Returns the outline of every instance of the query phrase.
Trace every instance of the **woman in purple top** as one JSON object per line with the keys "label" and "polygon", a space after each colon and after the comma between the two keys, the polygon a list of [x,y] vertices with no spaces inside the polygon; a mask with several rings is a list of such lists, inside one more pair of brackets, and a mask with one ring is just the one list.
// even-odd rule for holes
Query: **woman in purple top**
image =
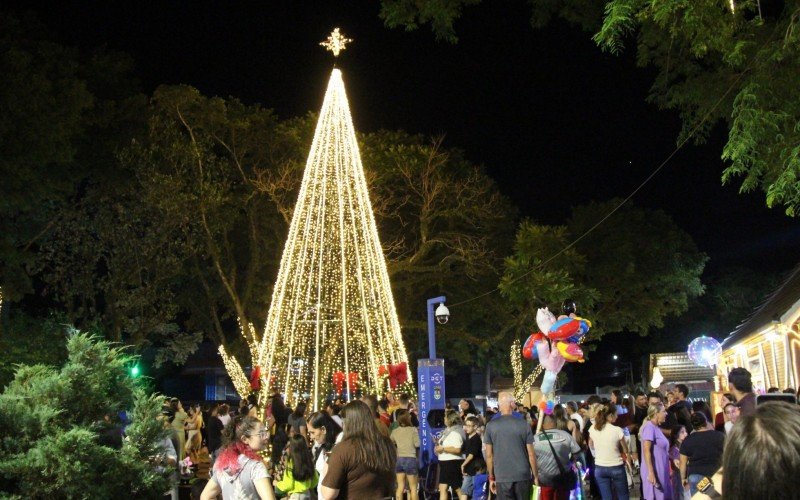
{"label": "woman in purple top", "polygon": [[673,500],[672,485],[670,478],[669,441],[658,427],[666,420],[667,414],[663,405],[659,403],[648,407],[646,420],[642,427],[640,436],[642,445],[642,454],[644,463],[640,466],[643,495],[646,500]]}

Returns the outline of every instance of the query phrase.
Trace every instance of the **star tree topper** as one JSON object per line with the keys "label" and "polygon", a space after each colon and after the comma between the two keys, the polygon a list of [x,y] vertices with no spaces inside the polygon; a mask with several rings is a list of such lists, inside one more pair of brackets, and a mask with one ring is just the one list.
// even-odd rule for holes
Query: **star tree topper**
{"label": "star tree topper", "polygon": [[352,42],[353,40],[345,37],[340,33],[340,29],[336,27],[326,41],[321,42],[320,45],[333,53],[334,57],[338,57],[340,52],[346,49],[346,44]]}

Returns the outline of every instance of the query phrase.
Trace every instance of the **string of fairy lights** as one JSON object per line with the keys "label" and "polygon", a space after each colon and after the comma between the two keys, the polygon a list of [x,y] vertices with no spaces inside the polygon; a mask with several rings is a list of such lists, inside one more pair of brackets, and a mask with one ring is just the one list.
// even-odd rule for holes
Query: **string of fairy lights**
{"label": "string of fairy lights", "polygon": [[[385,379],[379,372],[382,365],[408,362],[364,174],[341,71],[334,68],[329,81],[283,253],[264,333],[253,364],[261,367],[267,392],[276,390],[286,395],[289,403],[308,398],[316,409],[321,401],[335,393],[351,400],[357,391],[379,393],[384,387]],[[332,52],[341,51],[348,40],[335,31]]]}

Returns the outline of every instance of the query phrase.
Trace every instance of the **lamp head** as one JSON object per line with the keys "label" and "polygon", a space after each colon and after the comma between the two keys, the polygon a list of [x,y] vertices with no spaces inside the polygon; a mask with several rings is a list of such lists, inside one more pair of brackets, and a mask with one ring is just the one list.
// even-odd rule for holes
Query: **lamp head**
{"label": "lamp head", "polygon": [[450,316],[449,309],[442,302],[435,311],[435,315],[436,319],[439,324],[446,324],[448,321]]}

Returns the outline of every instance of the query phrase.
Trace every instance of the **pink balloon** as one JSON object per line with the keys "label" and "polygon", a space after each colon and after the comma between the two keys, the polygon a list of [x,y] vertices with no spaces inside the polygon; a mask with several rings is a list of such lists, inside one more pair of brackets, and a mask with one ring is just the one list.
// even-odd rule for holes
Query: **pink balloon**
{"label": "pink balloon", "polygon": [[551,365],[551,359],[550,361],[551,353],[549,343],[550,342],[544,341],[536,343],[536,348],[539,360],[541,365],[547,370],[549,370]]}
{"label": "pink balloon", "polygon": [[554,349],[550,352],[549,361],[550,365],[549,369],[557,374],[561,371],[566,361],[564,357],[559,353],[558,349]]}

